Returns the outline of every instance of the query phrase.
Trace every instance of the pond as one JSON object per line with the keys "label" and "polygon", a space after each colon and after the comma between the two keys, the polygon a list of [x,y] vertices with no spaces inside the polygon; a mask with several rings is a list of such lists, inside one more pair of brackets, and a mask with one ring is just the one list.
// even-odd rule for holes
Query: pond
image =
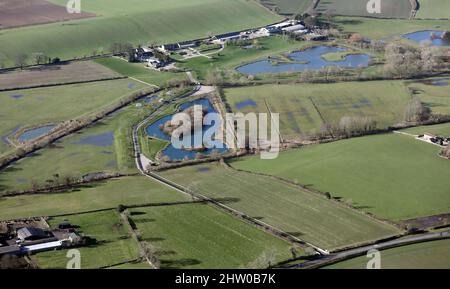
{"label": "pond", "polygon": [[429,42],[434,46],[450,46],[450,40],[446,40],[442,39],[442,35],[443,36],[445,32],[444,31],[430,30],[426,30],[424,31],[418,31],[413,33],[405,34],[403,37],[416,42],[419,43],[425,42]]}
{"label": "pond", "polygon": [[28,142],[38,138],[47,134],[51,131],[57,126],[55,125],[48,125],[40,127],[34,129],[28,130],[21,134],[18,138],[19,141],[22,142]]}
{"label": "pond", "polygon": [[239,110],[249,107],[255,107],[257,106],[256,102],[250,99],[246,100],[243,101],[235,103],[235,108]]}
{"label": "pond", "polygon": [[[186,159],[190,160],[195,159],[198,152],[174,148],[172,144],[169,144],[162,152],[162,156],[167,156],[171,160],[176,161],[180,161]],[[161,130],[160,126],[172,119],[173,115],[169,115],[158,120],[147,127],[146,131],[148,136],[159,139],[169,141],[170,143],[171,137],[167,134]],[[210,113],[215,112],[214,108],[208,99],[202,98],[182,104],[179,108],[179,111],[183,111],[195,105],[200,105]],[[219,153],[224,153],[228,151],[225,145],[223,145],[221,141],[215,141],[213,144],[215,148],[213,149],[206,149],[200,153],[204,155],[209,155],[215,151]],[[203,126],[202,131],[195,132],[192,136],[191,144],[195,136],[203,135],[211,126]]]}
{"label": "pond", "polygon": [[330,53],[344,52],[348,50],[344,48],[327,46],[316,46],[303,51],[293,52],[288,55],[288,57],[291,62],[274,61],[268,58],[264,60],[257,61],[237,68],[239,72],[252,75],[270,73],[299,72],[309,70],[319,70],[323,68],[332,66],[337,67],[350,68],[367,67],[370,62],[370,56],[366,54],[348,54],[343,60],[337,61],[328,61],[323,58],[322,55]]}

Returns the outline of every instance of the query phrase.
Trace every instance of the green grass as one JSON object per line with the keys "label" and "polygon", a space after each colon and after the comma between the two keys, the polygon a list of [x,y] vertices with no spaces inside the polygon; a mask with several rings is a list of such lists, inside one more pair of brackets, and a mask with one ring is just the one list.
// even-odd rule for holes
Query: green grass
{"label": "green grass", "polygon": [[408,129],[403,130],[404,132],[412,134],[417,135],[428,133],[430,133],[446,137],[450,137],[450,123],[446,123],[442,124],[427,126],[416,127]]}
{"label": "green grass", "polygon": [[209,164],[182,168],[163,172],[163,176],[194,191],[223,202],[228,206],[280,229],[324,249],[331,250],[374,240],[397,234],[397,230],[391,227],[373,220],[359,213],[344,207],[317,194],[304,191],[295,186],[270,178],[237,171],[224,167],[219,164]]}
{"label": "green grass", "polygon": [[166,85],[169,80],[174,79],[180,79],[178,80],[186,79],[186,73],[161,72],[145,67],[145,64],[131,63],[121,59],[115,58],[109,57],[111,58],[104,58],[96,59],[95,62],[100,64],[112,70],[125,76],[132,77],[144,82],[160,86]]}
{"label": "green grass", "polygon": [[[381,269],[450,269],[450,240],[441,240],[437,241],[417,244],[386,250],[381,252]],[[363,256],[325,267],[328,269],[365,269],[370,259],[365,256]]]}
{"label": "green grass", "polygon": [[450,15],[448,11],[450,11],[450,2],[446,0],[419,0],[420,6],[420,8],[417,14],[416,18],[433,19],[449,19]]}
{"label": "green grass", "polygon": [[[80,227],[80,232],[86,236],[96,239],[97,244],[90,246],[78,248],[81,254],[81,269],[88,269],[99,268],[137,259],[139,256],[138,244],[131,237],[127,231],[126,227],[122,224],[119,215],[114,211],[107,211],[105,212],[77,215],[61,218],[51,219],[49,223],[51,227],[55,227],[67,218],[72,224]],[[67,250],[55,251],[40,253],[34,257],[37,261],[39,267],[45,269],[56,268],[61,269],[65,269],[69,260],[66,256]]]}
{"label": "green grass", "polygon": [[[77,133],[56,141],[54,145],[43,149],[14,164],[0,173],[0,191],[30,188],[33,180],[43,185],[46,180],[52,179],[54,174],[59,174],[62,178],[66,176],[79,177],[88,173],[103,172],[116,173],[114,172],[129,173],[137,172],[134,158],[131,134],[133,125],[152,111],[145,108],[139,108],[131,105],[109,116],[96,124]],[[110,135],[105,143],[83,143],[87,138],[98,137],[106,134],[113,135],[113,142]]]}
{"label": "green grass", "polygon": [[267,37],[258,39],[258,44],[263,48],[259,49],[254,48],[250,49],[246,49],[236,46],[229,45],[225,47],[225,49],[211,58],[199,57],[184,61],[178,65],[184,67],[195,72],[200,80],[204,80],[208,72],[217,68],[234,71],[234,69],[242,65],[264,57],[271,56],[283,53],[287,51],[291,51],[298,50],[310,44],[306,42],[300,42],[292,41],[285,37],[275,36],[277,37]]}
{"label": "green grass", "polygon": [[[104,81],[84,84],[68,85],[61,86],[4,92],[0,92],[0,98],[2,105],[0,108],[0,116],[2,124],[0,130],[0,135],[3,136],[9,134],[17,128],[22,128],[49,123],[58,123],[64,121],[73,119],[93,113],[111,104],[119,102],[121,98],[131,94],[136,91],[142,89],[145,85],[130,79]],[[0,155],[13,149],[2,143],[0,150]],[[18,99],[11,97],[18,95],[23,96]],[[132,89],[128,86],[132,84]]]}
{"label": "green grass", "polygon": [[131,263],[115,266],[107,269],[124,270],[139,270],[152,269],[150,265],[148,263],[144,262],[140,263]]}
{"label": "green grass", "polygon": [[80,187],[72,191],[51,194],[29,195],[5,198],[0,199],[0,219],[5,220],[38,216],[61,215],[59,214],[75,213],[103,209],[114,208],[120,205],[135,205],[184,201],[188,201],[188,198],[164,186],[145,177],[139,176],[134,177],[127,177],[94,183],[86,186]]}
{"label": "green grass", "polygon": [[276,7],[278,7],[278,13],[284,15],[284,14],[288,15],[292,15],[301,14],[307,11],[311,4],[312,4],[312,0],[264,0],[260,2],[267,7],[272,10]]}
{"label": "green grass", "polygon": [[[227,101],[233,110],[245,113],[252,112],[268,113],[266,102],[272,113],[280,113],[280,131],[285,138],[292,139],[318,134],[324,125],[324,121],[334,126],[338,125],[342,117],[346,116],[361,117],[369,117],[377,122],[379,128],[384,128],[403,121],[405,108],[411,96],[402,81],[371,81],[369,82],[356,82],[325,84],[268,85],[240,88],[228,89],[224,91]],[[256,103],[256,107],[248,106],[237,110],[236,105],[247,100],[252,100]]]}
{"label": "green grass", "polygon": [[385,18],[400,18],[409,19],[411,14],[412,7],[410,1],[411,0],[387,0],[381,1],[381,13],[369,13],[367,9],[367,1],[355,0],[329,0],[325,1],[321,0],[317,8],[318,12],[325,13],[328,11],[334,15],[359,16],[365,16]]}
{"label": "green grass", "polygon": [[[400,38],[405,34],[423,30],[431,30],[435,29],[440,30],[446,30],[450,29],[450,25],[449,21],[441,20],[425,20],[421,21],[413,20],[383,19],[375,19],[359,17],[335,17],[333,21],[339,28],[346,32],[359,33],[365,37],[376,40]],[[411,40],[410,44],[415,44]]]}
{"label": "green grass", "polygon": [[156,248],[158,257],[161,262],[161,268],[195,269],[206,268],[210,269],[221,268],[232,268],[245,267],[260,256],[264,251],[275,250],[277,261],[283,261],[293,257],[290,253],[290,244],[259,230],[207,205],[201,204],[187,204],[189,205],[166,206],[132,210],[131,216],[144,240],[148,241]]}
{"label": "green grass", "polygon": [[162,141],[164,140],[150,138],[147,136],[148,137],[144,137],[142,148],[141,148],[144,155],[152,160],[156,160],[157,154],[165,148],[167,147],[168,143],[167,141]]}
{"label": "green grass", "polygon": [[[274,15],[251,1],[241,0],[189,0],[185,1],[171,0],[154,0],[150,2],[145,0],[131,0],[126,2],[119,0],[90,0],[83,4],[83,10],[95,13],[99,17],[81,20],[4,30],[0,36],[0,43],[10,43],[1,47],[0,52],[5,59],[12,60],[18,52],[30,54],[36,52],[43,52],[52,57],[58,57],[65,59],[91,55],[94,50],[99,52],[108,50],[111,44],[115,42],[130,42],[136,45],[152,43],[166,43],[207,37],[208,32],[216,34],[256,27],[279,21],[281,17]],[[63,0],[53,0],[56,4],[66,5],[67,1]]]}
{"label": "green grass", "polygon": [[367,212],[371,212],[378,216],[396,221],[450,212],[450,197],[448,188],[450,184],[448,173],[450,166],[450,162],[437,156],[440,149],[436,146],[415,140],[413,137],[395,134],[371,136],[318,145],[282,153],[275,161],[263,161],[253,157],[246,158],[232,163],[235,168],[270,174],[299,182],[325,192],[330,192],[332,196],[342,198]]}
{"label": "green grass", "polygon": [[[450,85],[446,86],[435,86],[426,84],[419,82],[407,82],[409,87],[426,105],[432,109],[433,113],[446,115],[450,114]],[[425,81],[446,80],[450,82],[450,78],[433,78]]]}

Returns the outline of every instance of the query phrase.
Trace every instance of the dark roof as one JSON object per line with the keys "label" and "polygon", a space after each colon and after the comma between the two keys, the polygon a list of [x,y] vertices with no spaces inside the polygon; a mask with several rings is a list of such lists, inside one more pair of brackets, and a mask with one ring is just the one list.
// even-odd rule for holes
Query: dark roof
{"label": "dark roof", "polygon": [[26,240],[32,238],[44,238],[48,237],[48,236],[45,231],[39,228],[31,227],[24,227],[26,228],[22,228],[17,231],[17,236],[19,239]]}
{"label": "dark roof", "polygon": [[215,37],[219,39],[223,38],[227,38],[237,36],[241,35],[240,34],[240,32],[230,32],[232,33],[220,34],[222,35],[218,35]]}

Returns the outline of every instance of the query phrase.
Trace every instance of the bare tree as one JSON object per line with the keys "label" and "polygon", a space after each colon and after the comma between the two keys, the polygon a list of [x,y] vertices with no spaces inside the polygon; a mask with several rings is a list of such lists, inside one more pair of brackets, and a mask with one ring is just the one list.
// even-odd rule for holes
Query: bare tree
{"label": "bare tree", "polygon": [[27,54],[24,53],[20,53],[16,55],[14,59],[14,62],[16,66],[21,68],[22,70],[24,65],[25,66],[27,63],[28,58],[29,58]]}
{"label": "bare tree", "polygon": [[46,59],[47,61],[47,57],[44,53],[40,52],[35,52],[37,53],[33,53],[32,55],[33,61],[34,59],[35,64],[39,65],[45,63]]}
{"label": "bare tree", "polygon": [[420,100],[419,98],[415,97],[409,102],[405,110],[405,118],[404,116],[405,121],[410,122],[420,122],[425,121],[429,119],[431,114],[430,109],[423,104]]}

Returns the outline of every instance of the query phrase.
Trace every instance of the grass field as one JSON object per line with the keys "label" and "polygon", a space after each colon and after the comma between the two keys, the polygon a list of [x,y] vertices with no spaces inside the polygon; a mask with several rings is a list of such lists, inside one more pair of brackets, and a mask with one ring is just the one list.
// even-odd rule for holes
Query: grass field
{"label": "grass field", "polygon": [[[441,240],[437,241],[417,244],[386,250],[381,252],[381,269],[450,269],[450,240]],[[365,269],[369,260],[367,257],[363,256],[325,267],[328,269]]]}
{"label": "grass field", "polygon": [[43,185],[46,180],[53,179],[53,175],[57,173],[63,178],[66,176],[79,177],[87,173],[104,172],[114,173],[119,172],[125,173],[136,172],[131,134],[132,126],[152,111],[131,105],[109,116],[96,124],[77,133],[57,141],[53,146],[45,148],[14,164],[0,173],[0,191],[30,188],[33,180]]}
{"label": "grass field", "polygon": [[[94,245],[83,247],[78,249],[81,254],[81,269],[91,269],[105,267],[120,263],[137,259],[139,256],[138,244],[131,237],[127,231],[126,227],[122,224],[119,215],[114,211],[108,211],[104,212],[79,215],[75,215],[67,217],[52,219],[49,221],[51,227],[55,227],[67,218],[72,224],[80,227],[79,232],[94,239],[98,242]],[[39,267],[45,269],[65,269],[69,260],[66,256],[67,250],[52,251],[41,253],[33,257],[37,262]]]}
{"label": "grass field", "polygon": [[[99,16],[89,19],[4,30],[0,36],[0,42],[11,44],[0,47],[0,53],[10,66],[18,52],[30,54],[36,52],[43,52],[50,57],[58,57],[65,59],[92,55],[94,51],[98,53],[108,50],[111,44],[115,42],[130,42],[134,44],[161,43],[166,43],[207,37],[209,32],[216,34],[262,26],[283,19],[251,1],[241,0],[189,0],[185,1],[171,0],[154,0],[150,2],[145,0],[131,0],[126,2],[119,0],[93,0],[83,3],[82,10],[93,13]],[[55,4],[66,5],[67,0],[52,0]]]}
{"label": "grass field", "polygon": [[190,201],[187,197],[147,178],[140,176],[135,177],[127,177],[94,183],[74,190],[65,192],[52,194],[30,195],[7,198],[0,199],[0,220],[5,220],[38,216],[56,215],[70,213],[75,213],[103,209],[114,208],[121,204],[124,205],[136,205],[166,202]]}
{"label": "grass field", "polygon": [[311,5],[313,1],[311,0],[261,0],[260,2],[265,6],[273,11],[277,11],[278,14],[285,15],[294,15],[301,14],[305,12],[307,12],[308,9]]}
{"label": "grass field", "polygon": [[[427,80],[415,82],[406,82],[410,90],[414,92],[414,94],[420,98],[427,106],[431,108],[433,113],[440,114],[450,114],[450,78],[433,78]],[[429,84],[435,81],[439,82],[442,81],[448,83],[448,85],[440,86],[434,85]]]}
{"label": "grass field", "polygon": [[317,11],[323,13],[329,13],[333,15],[358,16],[366,16],[384,18],[400,18],[409,19],[411,14],[412,6],[410,0],[387,0],[381,1],[381,13],[369,13],[367,7],[368,1],[354,0],[321,0],[317,8]]}
{"label": "grass field", "polygon": [[444,213],[448,213],[450,209],[450,201],[448,172],[450,168],[450,162],[437,156],[440,149],[436,146],[419,141],[410,136],[394,134],[386,134],[345,140],[327,144],[318,145],[282,153],[275,161],[263,161],[258,158],[251,157],[231,163],[235,168],[271,174],[295,181],[315,188],[352,203],[357,207],[381,217],[393,220],[402,220]]}
{"label": "grass field", "polygon": [[185,73],[160,72],[152,69],[146,68],[144,64],[130,63],[121,59],[115,58],[109,57],[111,58],[104,58],[96,59],[95,62],[104,66],[112,70],[125,76],[131,77],[139,80],[144,82],[160,86],[166,85],[169,80],[176,79],[182,80],[187,78]]}
{"label": "grass field", "polygon": [[167,206],[148,208],[139,208],[131,211],[131,216],[144,240],[152,244],[156,249],[157,255],[161,262],[161,268],[195,269],[206,268],[210,269],[219,268],[234,268],[245,267],[265,252],[273,250],[276,254],[276,261],[283,261],[293,257],[290,252],[290,244],[255,228],[209,206],[202,204],[188,204],[186,205]]}
{"label": "grass field", "polygon": [[246,214],[285,231],[301,239],[311,243],[324,249],[332,250],[393,235],[399,232],[396,229],[373,220],[359,213],[344,207],[321,196],[313,193],[305,192],[296,187],[271,178],[240,172],[224,167],[219,164],[210,164],[183,168],[162,172],[163,176],[190,189],[212,198],[218,199],[229,206]]}
{"label": "grass field", "polygon": [[450,17],[450,2],[446,0],[419,0],[420,8],[417,14],[416,18],[433,19],[449,19]]}
{"label": "grass field", "polygon": [[401,38],[405,34],[423,30],[450,30],[450,22],[443,20],[425,20],[421,21],[413,20],[385,19],[377,19],[358,17],[335,17],[333,22],[341,29],[346,32],[355,33],[359,33],[365,37],[376,40]]}
{"label": "grass field", "polygon": [[[17,129],[49,123],[58,123],[64,121],[69,120],[101,110],[104,107],[117,102],[122,98],[145,87],[145,85],[129,79],[105,81],[90,83],[24,90],[19,90],[0,93],[0,100],[2,104],[0,108],[0,116],[2,124],[0,131],[0,136],[4,137]],[[4,141],[0,141],[0,155],[12,149],[6,145]]]}
{"label": "grass field", "polygon": [[424,126],[407,129],[403,130],[404,132],[412,134],[417,135],[428,133],[430,133],[438,135],[447,137],[450,136],[450,123],[445,123],[443,124],[434,125],[428,126]]}
{"label": "grass field", "polygon": [[[403,82],[399,81],[372,81],[370,82],[356,82],[325,84],[268,85],[230,89],[224,91],[227,101],[233,110],[246,113],[251,112],[257,112],[268,113],[267,105],[271,112],[280,114],[280,131],[284,138],[293,139],[319,133],[325,123],[337,126],[343,116],[362,117],[369,117],[377,122],[379,128],[384,128],[400,122],[404,119],[404,112],[410,96]],[[255,102],[245,107],[242,104],[249,100]]]}
{"label": "grass field", "polygon": [[0,73],[0,89],[10,89],[28,87],[44,85],[59,84],[106,79],[120,76],[119,74],[109,69],[90,61],[80,61],[66,64],[35,67],[28,69],[11,71],[11,72]]}

